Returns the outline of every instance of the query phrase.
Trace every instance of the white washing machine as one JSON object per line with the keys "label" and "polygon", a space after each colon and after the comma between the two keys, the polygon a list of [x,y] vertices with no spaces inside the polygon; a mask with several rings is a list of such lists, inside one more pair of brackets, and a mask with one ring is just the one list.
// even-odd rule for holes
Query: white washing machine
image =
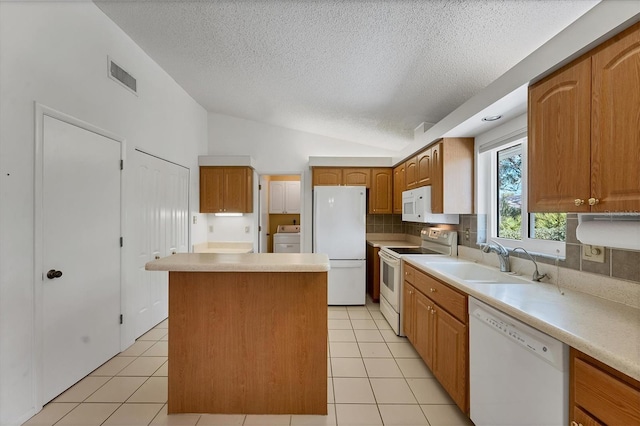
{"label": "white washing machine", "polygon": [[273,239],[274,253],[300,253],[300,225],[279,225]]}

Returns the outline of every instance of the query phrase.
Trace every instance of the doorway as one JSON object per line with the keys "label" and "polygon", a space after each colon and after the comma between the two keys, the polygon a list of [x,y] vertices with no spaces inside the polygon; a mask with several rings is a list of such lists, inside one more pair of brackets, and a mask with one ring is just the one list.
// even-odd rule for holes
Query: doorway
{"label": "doorway", "polygon": [[280,225],[299,225],[301,230],[305,226],[301,222],[301,213],[302,197],[301,178],[300,174],[260,174],[260,183],[259,228],[260,252],[269,253],[274,253],[274,237]]}
{"label": "doorway", "polygon": [[36,212],[35,240],[36,348],[35,352],[38,396],[41,404],[49,401],[120,351],[121,284],[122,280],[121,239],[122,234],[121,165],[124,141],[94,126],[37,104],[36,109]]}
{"label": "doorway", "polygon": [[136,149],[133,154],[132,163],[135,182],[135,195],[132,208],[134,228],[136,232],[135,251],[135,271],[130,272],[135,276],[132,298],[134,339],[140,336],[168,317],[168,273],[160,271],[145,271],[145,264],[150,261],[178,253],[187,253],[189,246],[189,169]]}

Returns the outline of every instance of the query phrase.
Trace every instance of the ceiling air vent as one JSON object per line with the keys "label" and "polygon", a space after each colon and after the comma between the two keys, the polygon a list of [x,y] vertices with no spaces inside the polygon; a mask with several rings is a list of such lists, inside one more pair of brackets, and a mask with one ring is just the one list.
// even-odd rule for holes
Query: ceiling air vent
{"label": "ceiling air vent", "polygon": [[137,94],[137,82],[135,78],[112,60],[108,56],[108,74],[110,78],[119,83],[132,92],[132,93]]}

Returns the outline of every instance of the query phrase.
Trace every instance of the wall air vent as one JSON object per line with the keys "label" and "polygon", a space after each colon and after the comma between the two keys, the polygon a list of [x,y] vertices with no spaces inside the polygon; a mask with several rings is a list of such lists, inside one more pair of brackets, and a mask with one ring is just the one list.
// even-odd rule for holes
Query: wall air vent
{"label": "wall air vent", "polygon": [[108,57],[108,76],[113,80],[117,82],[127,89],[133,93],[137,95],[137,82],[135,78],[112,60],[112,59]]}

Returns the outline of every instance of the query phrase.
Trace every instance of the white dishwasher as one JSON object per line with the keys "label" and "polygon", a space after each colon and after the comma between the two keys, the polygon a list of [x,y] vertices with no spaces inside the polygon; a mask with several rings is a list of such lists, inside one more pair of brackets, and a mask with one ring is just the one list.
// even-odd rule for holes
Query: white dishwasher
{"label": "white dishwasher", "polygon": [[537,426],[564,426],[568,424],[569,396],[569,350],[567,345],[469,296],[470,416],[476,426],[518,426],[522,425]]}

